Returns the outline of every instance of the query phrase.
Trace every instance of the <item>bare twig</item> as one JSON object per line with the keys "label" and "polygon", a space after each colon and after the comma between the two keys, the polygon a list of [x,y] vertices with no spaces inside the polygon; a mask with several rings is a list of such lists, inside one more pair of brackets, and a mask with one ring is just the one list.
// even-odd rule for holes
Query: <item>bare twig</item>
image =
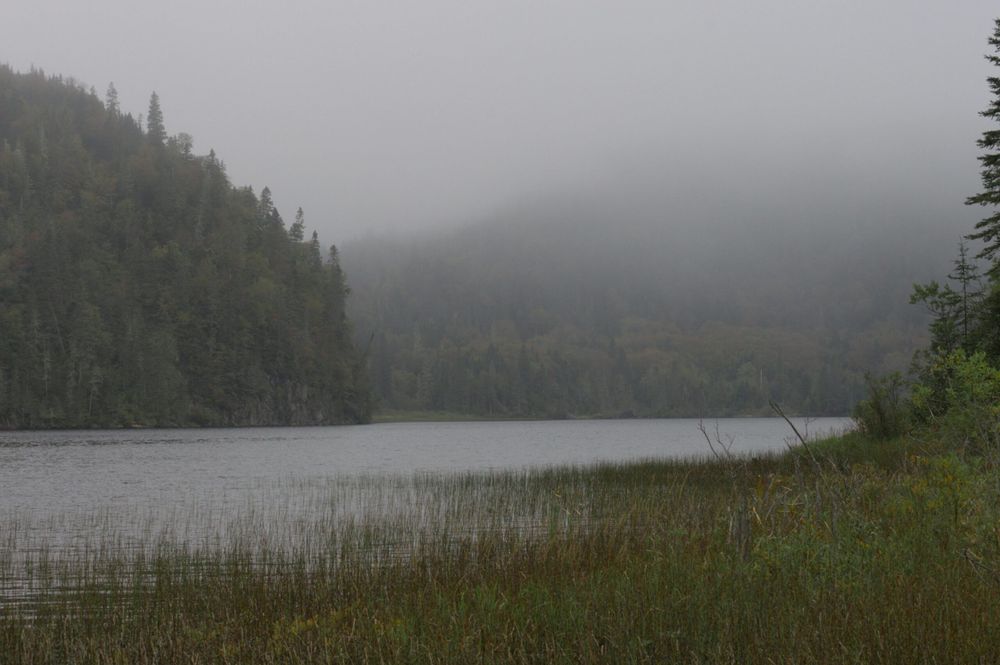
{"label": "bare twig", "polygon": [[730,509],[729,532],[728,543],[735,545],[743,561],[748,561],[752,553],[753,539],[753,528],[751,520],[751,513],[756,514],[759,522],[761,520],[755,509],[750,504],[747,485],[748,480],[745,472],[747,462],[745,458],[741,461],[733,451],[735,439],[732,435],[722,436],[718,421],[715,422],[714,435],[710,435],[703,421],[699,419],[698,428],[705,439],[712,454],[722,465],[732,484],[733,491],[738,498],[738,508]]}
{"label": "bare twig", "polygon": [[733,460],[732,448],[734,444],[734,438],[728,435],[728,442],[723,442],[717,421],[715,425],[715,435],[714,440],[709,434],[702,420],[699,420],[698,429],[702,434],[706,441],[713,456],[720,462],[728,462]]}
{"label": "bare twig", "polygon": [[784,412],[780,406],[773,400],[769,400],[769,404],[773,411],[786,421],[793,431],[803,447],[809,455],[814,464],[818,465],[818,461],[813,452],[806,439],[799,431],[794,424]]}

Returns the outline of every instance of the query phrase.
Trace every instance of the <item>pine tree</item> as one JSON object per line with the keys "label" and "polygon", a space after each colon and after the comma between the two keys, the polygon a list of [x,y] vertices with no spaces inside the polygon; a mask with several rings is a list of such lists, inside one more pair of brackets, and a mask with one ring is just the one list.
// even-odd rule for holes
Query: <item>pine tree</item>
{"label": "pine tree", "polygon": [[[978,296],[973,315],[975,322],[974,348],[985,352],[994,363],[1000,361],[1000,256],[1000,155],[1000,128],[985,131],[976,144],[987,152],[980,154],[982,191],[966,200],[966,205],[978,205],[994,209],[992,214],[980,220],[976,225],[976,231],[968,236],[969,239],[983,240],[984,246],[976,257],[991,261],[986,272],[990,282],[990,288]],[[1000,124],[1000,76],[991,76],[986,79],[994,98],[980,115]],[[993,48],[993,52],[984,56],[993,66],[1000,67],[1000,18],[994,20],[994,31],[988,42]]]}
{"label": "pine tree", "polygon": [[163,121],[163,117],[159,102],[159,98],[155,90],[151,95],[149,104],[149,108],[147,118],[147,137],[150,143],[155,145],[162,146],[166,138],[166,133]]}
{"label": "pine tree", "polygon": [[309,244],[309,253],[310,261],[314,267],[319,268],[322,266],[322,259],[319,240],[318,236],[318,232],[314,230]]}
{"label": "pine tree", "polygon": [[271,191],[267,185],[262,189],[259,201],[259,212],[262,225],[270,219],[274,211],[274,208]]}
{"label": "pine tree", "polygon": [[[910,304],[923,303],[932,317],[930,325],[931,338],[930,351],[936,355],[946,355],[958,349],[972,352],[979,332],[977,323],[983,315],[983,293],[978,266],[969,259],[967,247],[963,241],[959,246],[959,257],[953,261],[954,269],[947,277],[957,285],[939,284],[936,280],[926,284],[915,284],[910,299]],[[922,363],[919,357],[917,365]]]}
{"label": "pine tree", "polygon": [[[1000,248],[1000,129],[991,129],[983,132],[982,138],[977,141],[978,146],[987,151],[979,157],[982,167],[981,172],[983,191],[967,199],[966,205],[977,205],[994,208],[994,212],[977,223],[975,232],[967,238],[981,240],[986,244],[977,256],[993,262],[987,273],[994,278],[1000,276],[1000,263],[994,259]],[[1000,122],[1000,77],[994,76],[987,79],[994,98],[986,110],[979,114],[995,122]],[[994,53],[984,56],[992,65],[1000,67],[1000,17],[995,22],[995,31],[988,41],[994,49]]]}
{"label": "pine tree", "polygon": [[971,350],[971,336],[975,323],[975,313],[982,297],[982,288],[978,266],[973,262],[969,260],[968,249],[965,243],[961,242],[959,246],[959,256],[954,262],[954,271],[947,276],[959,285],[957,290],[959,323],[962,338],[961,345],[967,351]]}
{"label": "pine tree", "polygon": [[295,220],[289,229],[289,235],[293,241],[301,242],[304,238],[304,214],[302,209],[300,206],[296,213]]}
{"label": "pine tree", "polygon": [[111,82],[107,88],[105,106],[109,113],[116,116],[120,114],[120,109],[117,91],[113,82]]}

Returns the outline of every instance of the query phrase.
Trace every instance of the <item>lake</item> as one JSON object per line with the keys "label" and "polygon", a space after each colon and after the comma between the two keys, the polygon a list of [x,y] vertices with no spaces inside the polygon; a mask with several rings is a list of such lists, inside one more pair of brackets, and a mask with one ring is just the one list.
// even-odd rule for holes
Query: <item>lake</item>
{"label": "lake", "polygon": [[[561,470],[547,483],[537,483],[538,474],[555,467],[578,467],[596,463],[708,456],[710,452],[696,420],[661,420],[399,423],[351,427],[0,432],[0,602],[38,598],[55,588],[71,588],[72,580],[33,577],[35,571],[51,569],[52,562],[66,562],[72,571],[113,568],[118,560],[165,550],[264,553],[286,552],[309,558],[326,558],[332,550],[364,551],[381,561],[403,556],[430,533],[457,539],[485,528],[523,533],[569,527],[569,518],[585,525],[590,480]],[[704,423],[712,435],[731,442],[736,454],[784,450],[793,432],[781,419],[723,419]],[[797,420],[799,429],[812,435],[843,431],[851,425],[847,418]]]}
{"label": "lake", "polygon": [[[709,451],[695,419],[653,419],[649,420],[593,420],[420,423],[395,423],[340,427],[289,428],[44,431],[0,432],[0,515],[11,511],[38,516],[85,509],[161,507],[198,500],[221,507],[236,497],[277,482],[308,481],[326,477],[398,475],[411,473],[487,471],[709,455]],[[724,440],[731,436],[735,453],[783,450],[792,433],[786,422],[776,418],[738,418],[705,421],[713,436],[716,424]],[[813,436],[846,429],[852,422],[846,418],[796,419],[796,425]]]}

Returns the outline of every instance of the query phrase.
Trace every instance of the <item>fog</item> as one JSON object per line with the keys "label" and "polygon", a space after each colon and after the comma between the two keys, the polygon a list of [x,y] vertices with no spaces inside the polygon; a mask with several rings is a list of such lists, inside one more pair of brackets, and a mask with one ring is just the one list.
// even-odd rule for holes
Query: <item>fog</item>
{"label": "fog", "polygon": [[974,0],[952,3],[903,0],[808,3],[800,0],[628,2],[579,1],[266,2],[183,0],[157,4],[119,0],[16,0],[5,5],[0,30],[0,59],[21,70],[34,66],[93,85],[100,97],[113,80],[125,112],[145,113],[151,90],[159,93],[168,133],[192,133],[198,153],[216,149],[236,185],[269,186],[287,221],[299,205],[327,243],[370,233],[386,235],[505,217],[503,212],[553,192],[603,192],[624,197],[632,189],[672,187],[661,211],[636,211],[639,217],[676,220],[699,208],[724,223],[739,223],[746,208],[803,223],[877,217],[900,206],[955,212],[944,222],[965,224],[977,214],[960,205],[979,186],[976,140],[987,124],[976,114],[988,103],[986,50],[996,3]]}

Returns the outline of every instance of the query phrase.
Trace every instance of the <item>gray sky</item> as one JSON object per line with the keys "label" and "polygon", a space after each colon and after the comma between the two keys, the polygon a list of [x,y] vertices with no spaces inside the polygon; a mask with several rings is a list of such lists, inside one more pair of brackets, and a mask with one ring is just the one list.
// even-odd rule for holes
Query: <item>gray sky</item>
{"label": "gray sky", "polygon": [[831,165],[863,181],[887,177],[893,193],[954,202],[960,216],[962,199],[979,187],[975,141],[986,124],[976,114],[990,99],[984,79],[992,72],[983,58],[998,6],[985,0],[922,1],[918,0],[664,0],[653,2],[574,0],[352,0],[261,2],[253,0],[5,0],[0,23],[0,59],[23,71],[33,64],[94,86],[102,97],[109,81],[115,82],[124,111],[145,113],[151,90],[159,93],[168,133],[192,133],[197,153],[214,147],[237,185],[269,186],[287,222],[300,204],[325,241],[341,241],[366,232],[387,233],[482,219],[525,197],[590,184],[628,164],[663,165],[732,183],[763,182],[779,197],[783,180]]}

